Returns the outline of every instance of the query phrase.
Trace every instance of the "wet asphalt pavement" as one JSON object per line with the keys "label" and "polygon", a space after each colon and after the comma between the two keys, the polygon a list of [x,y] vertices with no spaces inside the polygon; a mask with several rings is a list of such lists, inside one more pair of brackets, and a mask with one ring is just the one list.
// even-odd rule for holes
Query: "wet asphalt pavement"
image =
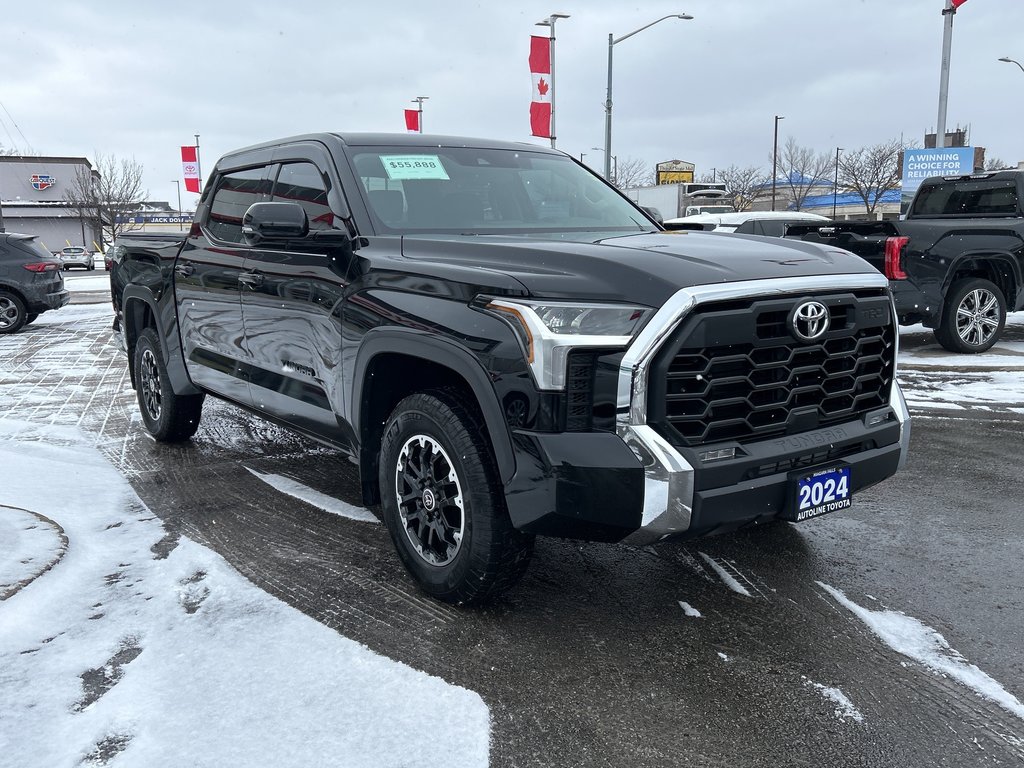
{"label": "wet asphalt pavement", "polygon": [[[1018,698],[1024,699],[1024,507],[1018,482],[1024,451],[1018,403],[984,410],[916,410],[910,462],[900,475],[859,495],[852,509],[797,525],[781,523],[705,540],[639,548],[540,539],[527,576],[505,599],[486,608],[458,609],[426,599],[408,580],[382,526],[333,516],[267,487],[247,470],[283,475],[354,505],[360,505],[355,469],[341,456],[209,398],[194,442],[173,448],[152,442],[139,423],[123,360],[109,342],[109,318],[28,327],[4,349],[26,395],[7,417],[47,418],[50,408],[73,413],[167,528],[166,549],[182,534],[211,547],[259,587],[372,650],[479,693],[490,709],[492,766],[994,766],[1024,764],[1024,719],[889,648],[822,585],[835,588],[866,609],[901,611],[940,633],[952,648]],[[396,701],[395,728],[414,728],[430,740],[430,712],[404,712]],[[824,688],[840,689],[860,720],[822,693]],[[60,405],[32,395],[55,387],[71,393]],[[686,615],[681,600],[700,612],[700,618]],[[931,385],[953,373],[931,371]],[[729,588],[724,573],[749,594]]]}

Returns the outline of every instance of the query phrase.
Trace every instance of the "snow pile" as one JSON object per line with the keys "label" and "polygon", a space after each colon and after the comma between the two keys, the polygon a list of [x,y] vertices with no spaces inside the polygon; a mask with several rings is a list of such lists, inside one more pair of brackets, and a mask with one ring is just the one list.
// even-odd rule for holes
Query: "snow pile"
{"label": "snow pile", "polygon": [[64,547],[63,534],[56,526],[25,510],[0,506],[0,600],[15,592],[22,583],[30,581],[51,566],[62,554]]}
{"label": "snow pile", "polygon": [[699,618],[703,616],[698,610],[694,608],[688,603],[683,601],[679,601],[679,605],[682,609],[687,617]]}
{"label": "snow pile", "polygon": [[[241,765],[305,766],[326,764],[367,767],[434,765],[486,766],[488,759],[488,710],[478,695],[372,653],[254,587],[211,551],[185,538],[163,559],[151,549],[166,532],[86,437],[71,428],[47,427],[0,419],[1,504],[43,512],[63,527],[69,543],[63,560],[0,604],[0,762],[11,766],[144,765]],[[0,507],[0,518],[17,527],[26,521]],[[39,557],[44,549],[32,543],[30,549]]]}
{"label": "snow pile", "polygon": [[733,591],[744,596],[751,597],[750,592],[731,574],[717,561],[703,552],[699,552],[700,557],[707,563],[726,586]]}
{"label": "snow pile", "polygon": [[889,610],[872,611],[852,602],[842,591],[821,582],[815,582],[838,602],[859,618],[884,642],[894,650],[921,664],[933,672],[947,677],[974,690],[977,694],[994,702],[1016,716],[1024,719],[1024,705],[991,677],[969,662],[957,651],[951,647],[941,634],[916,619],[901,613]]}
{"label": "snow pile", "polygon": [[261,473],[251,468],[245,467],[249,472],[262,481],[280,492],[298,499],[326,512],[362,522],[379,523],[375,515],[367,509],[355,506],[327,495],[285,476],[268,473]]}

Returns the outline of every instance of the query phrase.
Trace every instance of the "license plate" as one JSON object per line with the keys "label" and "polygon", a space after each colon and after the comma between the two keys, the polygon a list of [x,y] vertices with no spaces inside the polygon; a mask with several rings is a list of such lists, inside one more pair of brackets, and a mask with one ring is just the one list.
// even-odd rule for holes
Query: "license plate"
{"label": "license plate", "polygon": [[794,498],[785,518],[797,522],[838,510],[848,508],[852,505],[851,472],[849,465],[815,471],[806,475],[796,477]]}

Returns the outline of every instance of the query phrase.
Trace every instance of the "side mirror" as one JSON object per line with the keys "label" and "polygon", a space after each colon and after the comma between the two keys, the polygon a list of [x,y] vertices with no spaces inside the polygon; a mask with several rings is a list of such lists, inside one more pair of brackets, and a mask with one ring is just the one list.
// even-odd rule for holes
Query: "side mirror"
{"label": "side mirror", "polygon": [[661,226],[664,222],[663,217],[658,208],[647,206],[641,206],[642,210],[646,213],[652,218]]}
{"label": "side mirror", "polygon": [[242,221],[242,234],[247,244],[253,245],[270,240],[285,240],[305,237],[309,231],[309,224],[306,212],[299,204],[288,202],[262,202],[251,205],[244,214]]}

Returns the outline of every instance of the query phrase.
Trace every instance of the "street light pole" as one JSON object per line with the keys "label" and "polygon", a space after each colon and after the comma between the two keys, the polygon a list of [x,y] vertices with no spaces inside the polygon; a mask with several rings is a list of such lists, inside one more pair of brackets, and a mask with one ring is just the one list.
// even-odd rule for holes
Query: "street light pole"
{"label": "street light pole", "polygon": [[840,154],[843,148],[837,147],[836,152],[835,175],[833,201],[832,218],[836,219],[838,181],[839,175],[839,160]]}
{"label": "street light pole", "polygon": [[176,179],[171,181],[177,185],[177,199],[178,203],[177,210],[179,222],[179,231],[183,230],[183,226],[181,220],[182,217],[181,202],[180,181]]}
{"label": "street light pole", "polygon": [[1002,57],[998,59],[1000,62],[1011,63],[1016,64],[1020,68],[1023,73],[1024,71],[1024,66],[1018,61],[1009,57]]}
{"label": "street light pole", "polygon": [[200,155],[199,134],[195,134],[196,161],[198,184],[200,191],[202,190],[202,179]]}
{"label": "street light pole", "polygon": [[938,111],[936,131],[936,148],[946,147],[946,124],[949,72],[950,66],[953,20],[956,10],[953,4],[953,0],[945,0],[945,6],[942,12],[944,19],[943,43],[940,74],[940,81]]}
{"label": "street light pole", "polygon": [[668,15],[651,22],[644,26],[618,38],[614,38],[611,32],[608,36],[608,50],[607,85],[605,107],[606,116],[605,120],[604,173],[605,179],[610,181],[611,169],[612,100],[613,46],[656,24],[668,19],[677,18],[684,20],[691,20],[695,17],[685,13]]}
{"label": "street light pole", "polygon": [[[611,155],[612,162],[611,171],[611,176],[605,178],[613,184],[617,184],[618,180],[617,167],[617,155]],[[590,149],[597,151],[606,152],[602,147],[593,147]]]}
{"label": "street light pole", "polygon": [[776,189],[777,167],[778,141],[778,124],[780,120],[785,119],[784,116],[780,116],[776,115],[774,119],[773,165],[772,180],[771,211],[776,211]]}
{"label": "street light pole", "polygon": [[555,69],[555,24],[558,19],[565,19],[571,17],[567,14],[561,13],[552,13],[547,19],[536,23],[536,26],[545,26],[550,28],[549,41],[550,87],[550,103],[551,107],[550,128],[550,139],[551,147],[555,149],[556,141],[556,111],[555,88],[556,84]]}

